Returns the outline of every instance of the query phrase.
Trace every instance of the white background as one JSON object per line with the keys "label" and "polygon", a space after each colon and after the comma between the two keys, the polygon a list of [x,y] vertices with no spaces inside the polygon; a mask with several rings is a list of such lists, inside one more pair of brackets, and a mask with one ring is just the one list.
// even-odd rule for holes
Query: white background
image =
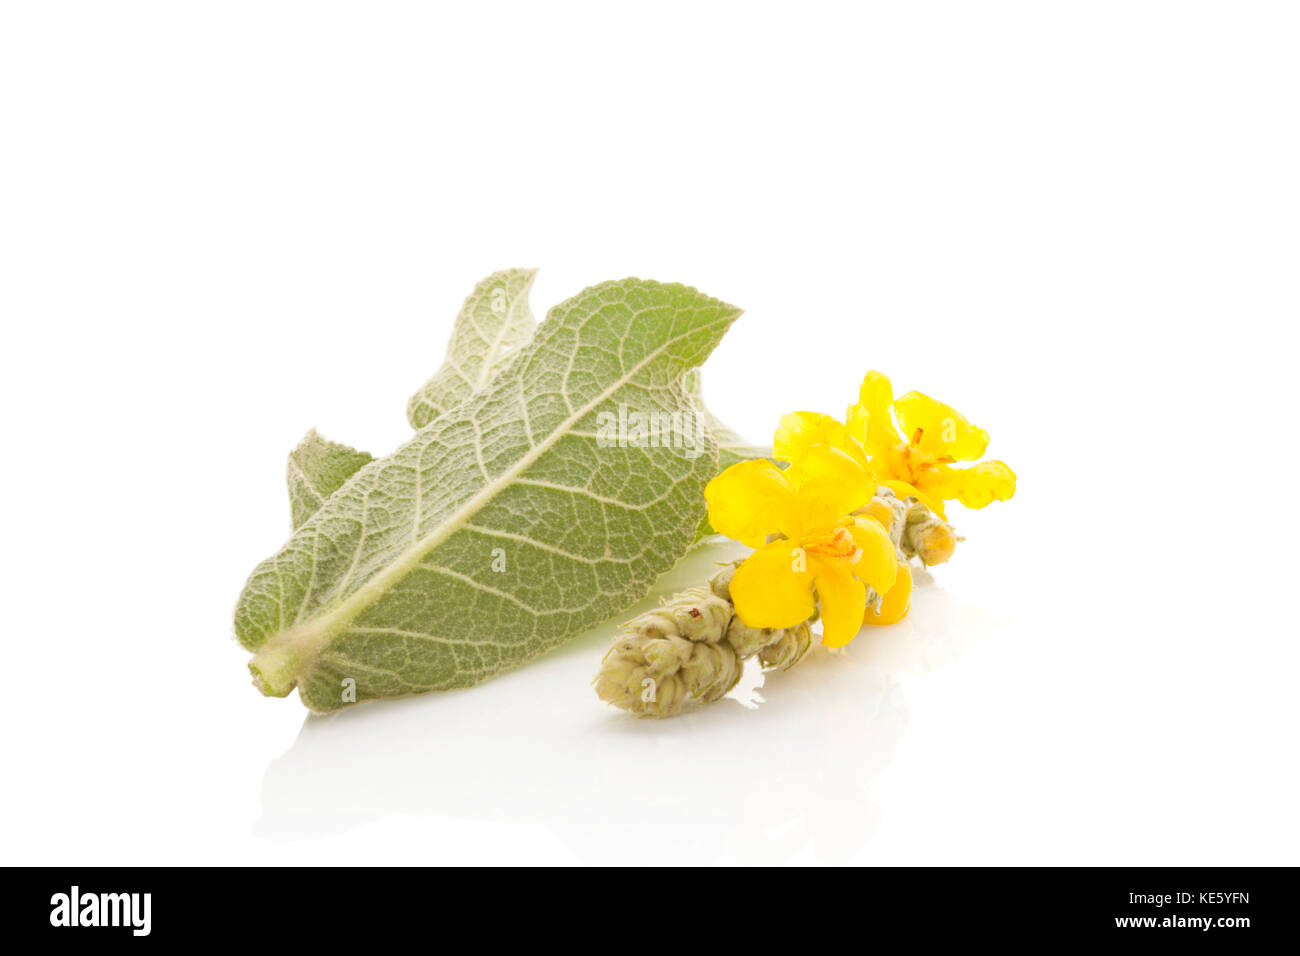
{"label": "white background", "polygon": [[[6,3],[0,10],[0,320],[3,326],[3,860],[10,863],[749,862],[1297,864],[1297,726],[1295,324],[1300,312],[1300,19],[1294,5],[1257,3],[591,4],[226,3]],[[1015,500],[955,517],[968,542],[918,590],[910,618],[747,692],[688,719],[639,723],[601,706],[587,684],[613,631],[603,627],[533,665],[478,687],[305,721],[299,702],[259,697],[231,634],[230,612],[247,572],[288,535],[283,456],[307,428],[382,454],[405,439],[404,400],[435,369],[460,300],[480,277],[503,266],[542,266],[532,300],[538,313],[592,282],[629,275],[686,282],[748,309],[705,368],[709,404],[754,440],[796,407],[841,413],[868,367],[950,402],[992,433],[991,452],[1019,472]]]}

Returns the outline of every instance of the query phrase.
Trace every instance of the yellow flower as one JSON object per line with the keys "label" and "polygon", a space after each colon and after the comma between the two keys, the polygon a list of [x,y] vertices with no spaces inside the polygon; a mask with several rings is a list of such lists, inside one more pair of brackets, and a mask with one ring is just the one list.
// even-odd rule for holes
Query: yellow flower
{"label": "yellow flower", "polygon": [[809,619],[819,606],[825,646],[845,646],[861,629],[866,609],[866,586],[884,594],[893,587],[897,573],[895,548],[883,526],[872,518],[854,518],[850,514],[870,501],[876,489],[875,477],[852,455],[827,444],[808,444],[784,472],[765,459],[741,462],[728,468],[705,488],[711,526],[719,532],[757,549],[736,571],[729,589],[739,617],[750,627],[791,628]]}
{"label": "yellow flower", "polygon": [[881,482],[902,497],[913,494],[940,516],[944,517],[942,501],[956,499],[969,508],[981,508],[996,500],[1007,500],[1015,493],[1016,474],[1003,461],[983,461],[968,467],[954,467],[953,462],[974,462],[984,454],[990,437],[949,406],[915,390],[894,401],[889,378],[873,370],[866,375],[860,390],[859,401],[848,409],[846,431],[861,445]]}
{"label": "yellow flower", "polygon": [[1002,461],[983,461],[968,467],[954,467],[953,462],[974,461],[982,456],[989,441],[987,432],[974,426],[953,408],[914,390],[895,402],[889,379],[880,372],[870,371],[861,385],[859,401],[848,409],[846,423],[818,413],[796,412],[783,416],[774,439],[774,457],[792,462],[816,444],[828,444],[874,471],[880,482],[902,498],[914,496],[941,517],[946,517],[942,501],[954,499],[971,508],[981,508],[995,500],[1007,500],[1015,493],[1016,474]]}
{"label": "yellow flower", "polygon": [[[817,444],[831,445],[881,476],[877,483],[891,488],[900,499],[915,495],[922,503],[942,517],[944,513],[941,501],[926,494],[903,481],[885,477],[892,463],[888,456],[883,456],[878,463],[869,459],[861,439],[856,437],[849,427],[855,424],[854,409],[850,409],[849,424],[842,423],[828,415],[804,411],[790,413],[782,417],[774,436],[773,454],[776,459],[789,462],[796,461]],[[890,424],[890,433],[896,441],[897,435]],[[865,424],[865,419],[860,419],[857,424]],[[884,447],[882,443],[877,443],[877,447]]]}

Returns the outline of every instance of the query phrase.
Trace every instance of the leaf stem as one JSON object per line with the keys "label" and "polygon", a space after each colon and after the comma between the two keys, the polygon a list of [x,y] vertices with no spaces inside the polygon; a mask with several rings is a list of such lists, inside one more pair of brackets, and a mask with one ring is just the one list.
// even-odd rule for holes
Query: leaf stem
{"label": "leaf stem", "polygon": [[256,653],[249,663],[249,669],[253,676],[253,683],[264,695],[274,697],[286,697],[296,684],[304,665],[301,646],[295,643],[278,641],[266,645]]}

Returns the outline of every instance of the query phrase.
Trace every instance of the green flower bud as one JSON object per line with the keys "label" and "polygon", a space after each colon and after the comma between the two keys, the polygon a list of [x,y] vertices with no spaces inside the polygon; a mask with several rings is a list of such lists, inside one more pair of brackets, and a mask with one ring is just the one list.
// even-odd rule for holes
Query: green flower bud
{"label": "green flower bud", "polygon": [[640,716],[661,717],[671,717],[680,712],[688,701],[688,690],[683,676],[679,673],[656,682],[653,693],[642,693],[639,708],[627,708]]}
{"label": "green flower bud", "polygon": [[622,638],[607,652],[595,682],[596,691],[601,700],[638,715],[664,717],[675,715],[693,701],[707,703],[722,698],[739,680],[742,668],[734,650],[725,642],[695,642],[674,636],[662,637],[634,632]]}
{"label": "green flower bud", "polygon": [[811,629],[806,621],[795,627],[778,632],[777,638],[759,651],[759,658],[765,668],[771,669],[788,670],[802,660],[813,647]]}
{"label": "green flower bud", "polygon": [[635,632],[660,636],[678,636],[697,642],[715,643],[721,640],[734,613],[730,603],[704,588],[692,588],[678,594],[658,608],[644,614],[627,624],[626,628]]}
{"label": "green flower bud", "polygon": [[657,713],[663,716],[675,713],[686,697],[685,681],[678,675],[682,666],[690,660],[695,646],[693,642],[675,636],[659,637],[652,634],[635,633],[626,635],[615,643],[606,654],[594,683],[597,694],[603,701],[636,713]]}
{"label": "green flower bud", "polygon": [[731,645],[725,641],[715,644],[696,644],[690,659],[680,672],[692,697],[706,703],[716,701],[726,695],[738,682],[742,672],[742,665]]}
{"label": "green flower bud", "polygon": [[625,625],[626,633],[608,650],[595,681],[597,694],[602,700],[634,713],[647,716],[672,716],[692,701],[710,702],[723,696],[737,683],[742,669],[733,648],[723,640],[735,612],[729,602],[706,588],[694,588],[681,592],[659,607],[639,616]]}
{"label": "green flower bud", "polygon": [[629,622],[604,658],[594,683],[599,699],[640,716],[670,717],[692,704],[712,703],[724,697],[739,681],[745,659],[757,655],[765,667],[787,670],[805,657],[814,645],[808,621],[790,629],[750,628],[735,614],[728,587],[739,562],[725,564],[710,580],[707,588],[690,588]]}
{"label": "green flower bud", "polygon": [[780,632],[765,628],[755,628],[748,625],[737,615],[732,620],[727,631],[727,640],[735,650],[739,658],[746,659],[755,655],[763,648],[778,638]]}
{"label": "green flower bud", "polygon": [[938,565],[952,558],[957,542],[963,540],[948,523],[932,513],[927,507],[918,503],[908,513],[901,541],[902,552],[908,557],[918,557],[925,566]]}
{"label": "green flower bud", "polygon": [[727,603],[731,604],[730,583],[739,565],[739,562],[728,562],[709,579],[709,586],[713,594]]}

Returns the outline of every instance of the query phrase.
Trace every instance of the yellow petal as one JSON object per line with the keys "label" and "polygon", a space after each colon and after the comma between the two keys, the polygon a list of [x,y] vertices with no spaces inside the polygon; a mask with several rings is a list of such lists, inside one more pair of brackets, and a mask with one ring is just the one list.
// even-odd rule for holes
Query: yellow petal
{"label": "yellow petal", "polygon": [[903,441],[893,424],[891,407],[893,403],[892,386],[887,376],[875,370],[868,372],[861,385],[858,402],[848,409],[846,422],[853,437],[862,444],[869,456],[883,455],[887,450]]}
{"label": "yellow petal", "polygon": [[828,647],[840,647],[849,643],[862,628],[866,607],[866,586],[848,571],[845,559],[825,558],[813,555],[816,572],[814,579],[823,627],[823,644]]}
{"label": "yellow petal", "polygon": [[886,499],[874,496],[872,500],[866,507],[866,515],[880,523],[888,532],[895,521],[895,510],[885,503]]}
{"label": "yellow petal", "polygon": [[808,555],[791,541],[781,539],[757,551],[746,559],[737,569],[730,584],[730,593],[737,612],[746,625],[759,628],[790,628],[809,619],[815,610],[812,594],[813,573],[808,569]]}
{"label": "yellow petal", "polygon": [[873,474],[856,461],[838,449],[823,445],[816,445],[809,448],[785,473],[797,494],[800,528],[796,538],[804,533],[834,525],[850,513],[866,504],[874,495],[876,484]]}
{"label": "yellow petal", "polygon": [[942,499],[919,489],[901,480],[887,479],[880,483],[891,489],[897,497],[904,500],[909,497],[914,497],[942,519],[946,520]]}
{"label": "yellow petal", "polygon": [[926,481],[927,490],[946,499],[957,499],[965,506],[974,509],[983,508],[994,500],[1003,501],[1012,497],[1016,487],[1016,474],[1004,463],[995,459],[964,468],[940,466],[934,470],[934,476]]}
{"label": "yellow petal", "polygon": [[989,440],[987,432],[974,426],[951,407],[919,392],[913,391],[894,402],[894,409],[907,441],[929,458],[959,461],[974,461],[984,453]]}
{"label": "yellow petal", "polygon": [[797,520],[795,492],[785,475],[767,459],[755,459],[734,464],[709,482],[705,489],[710,524],[718,532],[755,548],[764,546],[768,533],[783,532]]}
{"label": "yellow petal", "polygon": [[879,612],[868,610],[865,616],[865,624],[882,626],[896,623],[905,618],[910,609],[910,601],[913,585],[913,581],[909,563],[900,559],[896,583],[883,597]]}
{"label": "yellow petal", "polygon": [[888,593],[895,583],[897,575],[897,551],[887,531],[874,519],[867,517],[855,518],[849,530],[861,553],[851,565],[852,573],[882,595]]}
{"label": "yellow petal", "polygon": [[794,412],[783,416],[774,435],[773,448],[774,457],[792,463],[803,457],[812,446],[821,445],[834,447],[855,460],[863,467],[867,467],[867,458],[860,444],[851,436],[848,428],[842,423],[830,416],[811,412]]}

